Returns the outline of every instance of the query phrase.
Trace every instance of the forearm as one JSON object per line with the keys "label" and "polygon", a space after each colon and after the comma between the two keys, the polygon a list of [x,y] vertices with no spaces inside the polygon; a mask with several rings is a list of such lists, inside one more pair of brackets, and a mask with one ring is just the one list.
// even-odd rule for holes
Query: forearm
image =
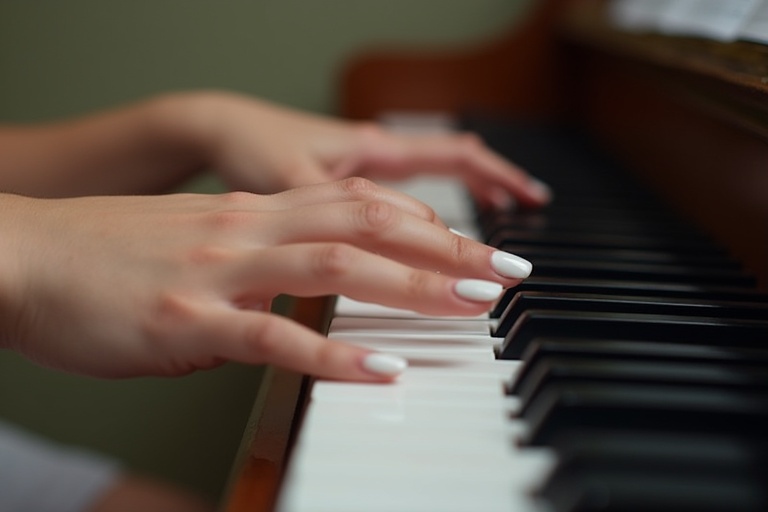
{"label": "forearm", "polygon": [[167,190],[206,165],[204,144],[194,137],[195,130],[188,126],[195,123],[195,98],[191,95],[169,95],[117,109],[78,119],[42,125],[0,127],[0,187],[3,191],[42,197],[58,197],[103,194],[149,194]]}

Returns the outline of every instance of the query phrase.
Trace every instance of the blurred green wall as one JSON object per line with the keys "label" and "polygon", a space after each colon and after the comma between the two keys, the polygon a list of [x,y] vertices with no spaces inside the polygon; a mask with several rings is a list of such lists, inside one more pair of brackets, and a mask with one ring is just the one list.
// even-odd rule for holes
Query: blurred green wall
{"label": "blurred green wall", "polygon": [[[241,91],[313,111],[331,113],[334,109],[334,86],[337,69],[347,56],[369,45],[392,42],[400,44],[460,44],[480,40],[509,26],[524,6],[525,0],[239,0],[145,0],[118,2],[99,0],[3,0],[0,4],[0,121],[32,121],[76,114],[168,90],[199,88],[223,88]],[[260,370],[234,365],[180,379],[139,379],[115,382],[86,379],[37,368],[14,354],[0,352],[0,417],[7,417],[61,441],[86,445],[117,456],[133,467],[199,489],[214,497],[222,488],[260,379]]]}
{"label": "blurred green wall", "polygon": [[523,0],[214,0],[144,0],[120,2],[96,0],[38,1],[4,0],[0,3],[0,70],[1,76],[0,117],[26,119],[80,112],[164,90],[205,87],[220,87],[239,90],[307,109],[326,112],[333,110],[334,73],[344,57],[366,45],[391,41],[403,43],[455,43],[475,41],[506,27],[519,11]]}

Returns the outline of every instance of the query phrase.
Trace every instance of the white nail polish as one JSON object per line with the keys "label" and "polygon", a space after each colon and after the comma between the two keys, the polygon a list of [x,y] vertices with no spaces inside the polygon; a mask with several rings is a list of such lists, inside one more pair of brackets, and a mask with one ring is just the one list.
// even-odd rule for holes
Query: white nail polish
{"label": "white nail polish", "polygon": [[525,279],[530,275],[533,267],[530,262],[518,256],[502,251],[497,251],[492,254],[491,261],[492,268],[503,277]]}
{"label": "white nail polish", "polygon": [[408,365],[407,360],[401,357],[389,354],[379,353],[371,353],[364,358],[362,363],[365,370],[371,373],[388,376],[393,376],[398,375],[404,371]]}
{"label": "white nail polish", "polygon": [[498,283],[488,281],[472,279],[465,279],[457,282],[454,288],[455,292],[460,296],[465,299],[473,301],[491,301],[497,299],[503,291],[502,285]]}

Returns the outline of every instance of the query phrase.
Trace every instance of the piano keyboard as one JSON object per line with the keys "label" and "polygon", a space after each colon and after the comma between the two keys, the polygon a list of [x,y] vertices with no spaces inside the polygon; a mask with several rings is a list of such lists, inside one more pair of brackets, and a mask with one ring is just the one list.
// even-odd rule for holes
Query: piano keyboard
{"label": "piano keyboard", "polygon": [[662,208],[659,202],[571,137],[491,127],[483,133],[489,143],[548,182],[557,193],[555,203],[542,211],[474,214],[458,184],[445,180],[418,180],[405,189],[433,206],[449,226],[534,262],[534,274],[520,286],[507,292],[489,316],[474,318],[425,318],[414,313],[338,298],[328,337],[407,357],[410,367],[394,385],[376,385],[315,381],[277,507],[280,512],[527,512],[659,510],[768,510],[768,440],[768,297],[756,291],[755,284],[726,254]]}

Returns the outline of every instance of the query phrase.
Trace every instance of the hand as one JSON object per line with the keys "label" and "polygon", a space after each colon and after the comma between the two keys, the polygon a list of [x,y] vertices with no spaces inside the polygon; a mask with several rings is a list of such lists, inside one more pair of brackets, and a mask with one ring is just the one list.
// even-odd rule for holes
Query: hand
{"label": "hand", "polygon": [[527,206],[541,206],[550,200],[550,192],[546,186],[487,148],[478,137],[470,134],[422,135],[405,135],[393,133],[372,124],[354,124],[291,110],[234,94],[208,93],[180,97],[194,104],[196,122],[188,124],[198,130],[197,137],[209,151],[211,164],[231,186],[237,189],[265,192],[271,192],[353,176],[390,180],[401,179],[419,173],[454,175],[462,178],[480,204],[506,208],[514,200]]}
{"label": "hand", "polygon": [[378,366],[370,351],[334,342],[287,319],[269,313],[270,300],[280,293],[307,296],[338,294],[433,314],[476,315],[488,309],[503,287],[515,285],[531,271],[528,262],[450,233],[429,208],[410,198],[357,178],[302,188],[271,196],[247,194],[102,197],[44,200],[5,195],[0,202],[0,233],[4,247],[0,258],[0,325],[5,326],[1,343],[51,367],[96,376],[179,375],[232,360],[255,364],[266,363],[329,378],[375,381],[391,379],[398,369]]}

